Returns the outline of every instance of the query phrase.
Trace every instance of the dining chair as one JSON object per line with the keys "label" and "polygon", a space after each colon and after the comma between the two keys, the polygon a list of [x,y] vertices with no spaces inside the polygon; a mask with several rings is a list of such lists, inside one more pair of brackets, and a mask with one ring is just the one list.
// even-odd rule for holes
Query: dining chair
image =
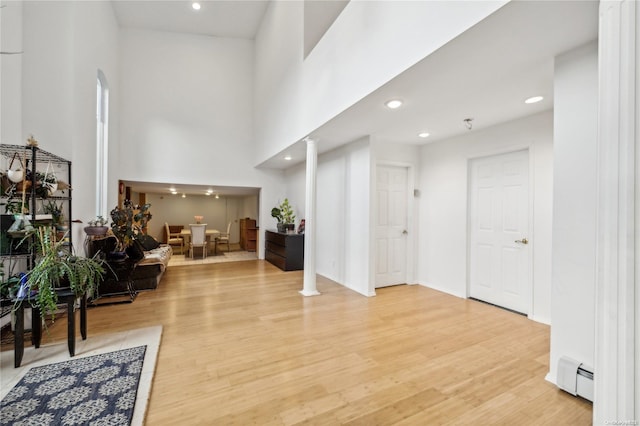
{"label": "dining chair", "polygon": [[228,248],[228,253],[230,250],[230,230],[232,223],[233,222],[229,222],[228,225],[226,233],[222,233],[217,237],[216,242],[217,247],[221,244],[226,244]]}
{"label": "dining chair", "polygon": [[167,238],[167,244],[172,245],[170,246],[176,245],[180,245],[181,250],[180,253],[184,255],[184,239],[181,237],[179,232],[177,233],[172,233],[167,222],[165,222],[165,227]]}
{"label": "dining chair", "polygon": [[191,258],[195,257],[193,253],[194,248],[202,248],[202,256],[203,260],[206,257],[207,251],[206,228],[207,224],[189,224],[190,229],[191,233],[190,248]]}

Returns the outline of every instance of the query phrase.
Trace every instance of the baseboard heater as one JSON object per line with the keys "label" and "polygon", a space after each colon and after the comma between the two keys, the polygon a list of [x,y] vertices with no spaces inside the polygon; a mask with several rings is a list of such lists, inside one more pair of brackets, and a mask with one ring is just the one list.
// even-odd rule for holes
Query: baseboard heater
{"label": "baseboard heater", "polygon": [[594,375],[593,368],[568,357],[562,356],[558,363],[557,384],[559,388],[575,396],[579,396],[592,402],[594,390],[593,379]]}

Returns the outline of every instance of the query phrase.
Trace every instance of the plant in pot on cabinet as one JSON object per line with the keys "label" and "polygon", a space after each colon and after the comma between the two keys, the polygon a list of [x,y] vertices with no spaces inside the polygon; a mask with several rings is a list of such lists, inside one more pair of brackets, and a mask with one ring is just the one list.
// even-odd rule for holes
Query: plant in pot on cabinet
{"label": "plant in pot on cabinet", "polygon": [[84,227],[84,230],[87,235],[93,237],[98,236],[102,236],[106,235],[109,229],[107,225],[107,220],[101,216],[97,216],[96,220],[88,221],[88,226]]}
{"label": "plant in pot on cabinet", "polygon": [[278,221],[277,226],[278,232],[282,232],[293,231],[295,228],[295,215],[291,205],[286,197],[283,202],[279,206],[272,208],[271,215]]}
{"label": "plant in pot on cabinet", "polygon": [[[27,237],[35,236],[36,258],[35,265],[26,275],[27,290],[25,300],[29,300],[33,305],[38,307],[43,315],[54,315],[57,309],[58,299],[57,290],[68,289],[77,297],[96,294],[98,286],[105,272],[103,261],[95,256],[90,258],[73,255],[70,251],[66,241],[57,239],[55,229],[47,226],[36,227]],[[15,303],[21,303],[21,299]]]}

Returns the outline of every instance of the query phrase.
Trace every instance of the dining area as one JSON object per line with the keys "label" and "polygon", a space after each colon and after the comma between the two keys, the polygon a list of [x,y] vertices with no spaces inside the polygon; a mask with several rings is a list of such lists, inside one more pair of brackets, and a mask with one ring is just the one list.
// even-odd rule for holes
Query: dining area
{"label": "dining area", "polygon": [[232,222],[229,222],[225,231],[221,231],[212,227],[209,227],[207,223],[202,223],[196,216],[196,223],[191,223],[185,226],[181,225],[170,225],[165,221],[165,231],[167,238],[166,240],[169,245],[173,246],[175,251],[180,246],[180,253],[193,259],[199,257],[203,259],[211,255],[215,256],[222,254],[221,248],[226,247],[226,251],[230,252],[230,235]]}

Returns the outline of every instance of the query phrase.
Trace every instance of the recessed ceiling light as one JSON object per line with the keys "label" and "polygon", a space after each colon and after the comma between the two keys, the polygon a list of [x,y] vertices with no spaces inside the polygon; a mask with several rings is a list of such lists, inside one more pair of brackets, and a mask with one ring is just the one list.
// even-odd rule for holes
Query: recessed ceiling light
{"label": "recessed ceiling light", "polygon": [[196,2],[193,2],[192,4],[192,8],[195,10],[200,10],[201,8],[201,7],[200,3]]}
{"label": "recessed ceiling light", "polygon": [[543,100],[544,98],[541,96],[536,96],[528,98],[524,102],[527,104],[531,104],[539,102]]}
{"label": "recessed ceiling light", "polygon": [[427,132],[422,132],[417,135],[422,138],[426,138],[431,135]]}
{"label": "recessed ceiling light", "polygon": [[402,101],[397,99],[392,99],[394,100],[390,100],[385,103],[386,106],[391,109],[396,109],[400,107],[403,103]]}
{"label": "recessed ceiling light", "polygon": [[292,157],[289,155],[288,155],[284,157],[284,160],[288,161],[292,160]]}

